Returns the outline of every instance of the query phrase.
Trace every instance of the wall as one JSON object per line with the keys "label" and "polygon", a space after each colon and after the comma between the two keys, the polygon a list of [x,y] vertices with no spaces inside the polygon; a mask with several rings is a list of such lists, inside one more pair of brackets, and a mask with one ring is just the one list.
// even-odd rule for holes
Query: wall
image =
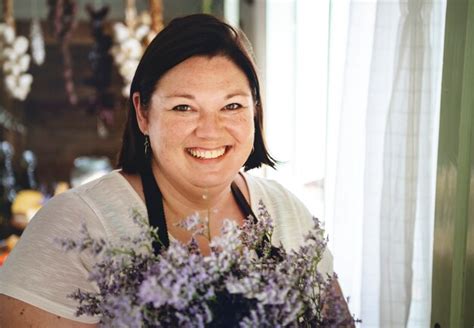
{"label": "wall", "polygon": [[474,300],[474,129],[474,48],[474,2],[467,0],[448,0],[447,5],[445,43],[441,103],[436,202],[433,254],[432,303],[431,327],[441,328],[448,327],[474,327]]}

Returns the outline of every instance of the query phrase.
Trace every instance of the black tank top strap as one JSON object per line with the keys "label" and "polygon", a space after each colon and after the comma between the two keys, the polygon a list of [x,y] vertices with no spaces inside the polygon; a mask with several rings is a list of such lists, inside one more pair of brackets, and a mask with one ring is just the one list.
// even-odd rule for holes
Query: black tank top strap
{"label": "black tank top strap", "polygon": [[232,182],[231,186],[231,190],[234,197],[240,209],[244,214],[245,219],[247,219],[251,216],[256,224],[257,218],[254,213],[251,207],[245,198],[243,194],[240,189],[235,182]]}
{"label": "black tank top strap", "polygon": [[141,172],[141,178],[149,222],[150,226],[158,229],[159,242],[154,242],[152,246],[155,254],[159,253],[162,247],[168,248],[169,244],[168,230],[167,228],[163,205],[162,196],[161,192],[157,184],[151,168],[151,163],[147,162]]}

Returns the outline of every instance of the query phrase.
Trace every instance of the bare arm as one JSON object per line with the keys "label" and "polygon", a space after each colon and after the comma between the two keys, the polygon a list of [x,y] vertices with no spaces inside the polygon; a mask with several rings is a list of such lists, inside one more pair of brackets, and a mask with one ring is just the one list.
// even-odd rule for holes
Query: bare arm
{"label": "bare arm", "polygon": [[60,327],[81,328],[92,327],[96,327],[96,324],[87,324],[63,318],[45,311],[26,303],[5,295],[0,295],[0,328],[17,328],[28,327],[37,328]]}

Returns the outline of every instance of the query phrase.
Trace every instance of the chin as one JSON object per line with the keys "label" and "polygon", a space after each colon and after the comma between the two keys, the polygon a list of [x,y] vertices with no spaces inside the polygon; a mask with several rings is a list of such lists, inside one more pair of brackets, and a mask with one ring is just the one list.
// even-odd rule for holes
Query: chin
{"label": "chin", "polygon": [[224,184],[228,184],[230,185],[238,173],[238,171],[234,173],[236,174],[226,174],[210,173],[206,174],[204,173],[203,175],[196,178],[190,180],[191,183],[197,187],[202,188],[211,188],[221,186]]}

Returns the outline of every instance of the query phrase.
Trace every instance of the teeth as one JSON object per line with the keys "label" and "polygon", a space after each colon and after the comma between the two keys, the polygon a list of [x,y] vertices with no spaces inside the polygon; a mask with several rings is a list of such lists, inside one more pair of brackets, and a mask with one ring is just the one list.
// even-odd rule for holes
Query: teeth
{"label": "teeth", "polygon": [[222,147],[217,149],[211,150],[199,150],[194,148],[190,148],[186,150],[194,157],[202,159],[213,159],[221,156],[224,154],[226,147]]}

